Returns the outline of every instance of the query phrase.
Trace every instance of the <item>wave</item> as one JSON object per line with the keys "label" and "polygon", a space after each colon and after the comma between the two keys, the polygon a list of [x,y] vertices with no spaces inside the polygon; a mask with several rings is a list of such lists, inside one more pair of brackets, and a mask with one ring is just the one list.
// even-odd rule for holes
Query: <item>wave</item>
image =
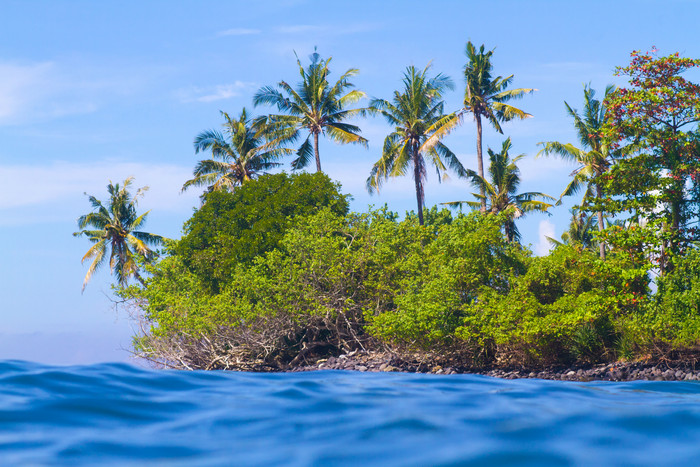
{"label": "wave", "polygon": [[467,463],[478,465],[516,464],[521,465],[618,464],[694,464],[700,456],[700,382],[666,382],[582,383],[535,380],[503,380],[483,376],[325,371],[302,373],[264,373],[155,371],[124,364],[56,367],[18,361],[0,361],[0,462],[4,464],[104,464],[137,465],[152,461],[161,465],[249,465],[272,464],[295,465],[451,465]]}

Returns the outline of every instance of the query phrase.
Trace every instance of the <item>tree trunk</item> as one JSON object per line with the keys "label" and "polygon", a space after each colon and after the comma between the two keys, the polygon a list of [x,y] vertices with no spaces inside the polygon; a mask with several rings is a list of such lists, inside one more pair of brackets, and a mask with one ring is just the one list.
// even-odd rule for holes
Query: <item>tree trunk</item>
{"label": "tree trunk", "polygon": [[[476,121],[477,129],[477,148],[478,170],[479,175],[485,180],[485,176],[484,172],[482,150],[482,126],[481,121],[480,114],[476,113],[474,115]],[[482,197],[481,202],[481,207],[480,209],[482,214],[486,214],[486,195],[485,190],[482,185],[480,188],[480,193]]]}
{"label": "tree trunk", "polygon": [[317,172],[322,172],[320,159],[319,148],[319,134],[316,132],[314,132],[314,151],[317,169]]}
{"label": "tree trunk", "polygon": [[145,287],[146,285],[144,280],[136,270],[133,273],[134,277],[141,283],[141,285]]}
{"label": "tree trunk", "polygon": [[423,190],[420,169],[418,158],[417,149],[413,144],[412,147],[414,167],[414,178],[416,190],[417,206],[418,211],[419,225],[424,225],[423,212]]}
{"label": "tree trunk", "polygon": [[[600,209],[597,214],[598,222],[598,229],[601,234],[604,229],[604,218],[603,213]],[[600,252],[599,252],[601,260],[605,260],[606,253],[605,246],[602,236],[599,240],[599,248]],[[596,197],[599,202],[602,198],[602,187],[598,184],[596,184]]]}

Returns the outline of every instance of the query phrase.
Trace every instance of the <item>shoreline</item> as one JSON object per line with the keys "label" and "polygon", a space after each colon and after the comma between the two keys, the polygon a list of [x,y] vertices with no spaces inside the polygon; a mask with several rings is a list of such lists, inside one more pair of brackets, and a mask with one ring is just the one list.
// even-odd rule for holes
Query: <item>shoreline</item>
{"label": "shoreline", "polygon": [[285,370],[289,372],[296,372],[326,370],[343,370],[365,372],[400,372],[449,375],[456,374],[473,374],[508,379],[540,379],[583,382],[600,381],[613,381],[617,382],[634,381],[700,381],[700,366],[696,367],[688,362],[659,362],[641,361],[619,362],[590,365],[577,364],[569,366],[530,368],[523,367],[501,368],[497,367],[480,369],[468,367],[442,365],[430,360],[409,359],[385,352],[353,351],[339,356],[320,359],[314,364],[300,366]]}

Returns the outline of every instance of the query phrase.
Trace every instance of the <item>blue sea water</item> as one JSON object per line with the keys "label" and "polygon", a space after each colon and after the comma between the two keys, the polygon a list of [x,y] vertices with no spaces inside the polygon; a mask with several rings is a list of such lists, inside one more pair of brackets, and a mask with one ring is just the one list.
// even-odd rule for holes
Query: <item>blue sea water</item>
{"label": "blue sea water", "polygon": [[700,382],[675,382],[581,383],[534,380],[501,380],[482,376],[328,371],[271,374],[222,372],[153,371],[123,364],[59,367],[16,361],[0,362],[0,465],[11,465],[305,465],[700,465]]}

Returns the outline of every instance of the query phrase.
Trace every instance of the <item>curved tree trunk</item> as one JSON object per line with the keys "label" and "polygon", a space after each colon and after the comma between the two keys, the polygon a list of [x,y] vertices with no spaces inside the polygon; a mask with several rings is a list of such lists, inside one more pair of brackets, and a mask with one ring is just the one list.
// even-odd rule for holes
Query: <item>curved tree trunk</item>
{"label": "curved tree trunk", "polygon": [[[480,114],[476,113],[475,112],[474,117],[476,121],[477,129],[477,146],[478,172],[481,178],[485,179],[484,169],[483,165],[482,146],[482,126],[481,121]],[[480,189],[480,193],[482,197],[481,202],[481,207],[480,209],[482,214],[486,213],[486,194],[483,185]]]}
{"label": "curved tree trunk", "polygon": [[[598,230],[602,233],[604,229],[604,218],[603,213],[600,209],[597,214],[598,224]],[[599,249],[600,259],[605,260],[606,253],[605,245],[601,238],[599,241]],[[596,197],[599,202],[602,198],[602,187],[598,184],[596,184]]]}
{"label": "curved tree trunk", "polygon": [[314,152],[316,163],[317,168],[317,172],[322,172],[320,159],[319,148],[319,134],[316,132],[314,132]]}

